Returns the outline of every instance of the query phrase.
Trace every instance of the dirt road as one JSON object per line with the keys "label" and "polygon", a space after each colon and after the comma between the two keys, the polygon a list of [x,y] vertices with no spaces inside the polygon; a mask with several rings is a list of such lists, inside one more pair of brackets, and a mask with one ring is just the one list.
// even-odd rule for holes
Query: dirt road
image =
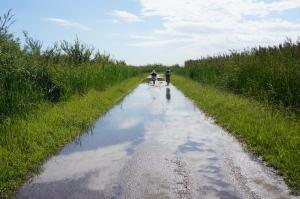
{"label": "dirt road", "polygon": [[231,199],[238,198],[294,198],[288,194],[289,190],[281,178],[271,169],[265,166],[263,162],[245,152],[237,140],[217,125],[180,92],[172,85],[168,87],[163,83],[159,82],[156,86],[141,84],[119,104],[114,107],[106,116],[98,120],[92,129],[68,145],[58,154],[45,163],[43,172],[24,185],[18,193],[17,198],[134,198],[138,199],[145,198],[225,198]]}

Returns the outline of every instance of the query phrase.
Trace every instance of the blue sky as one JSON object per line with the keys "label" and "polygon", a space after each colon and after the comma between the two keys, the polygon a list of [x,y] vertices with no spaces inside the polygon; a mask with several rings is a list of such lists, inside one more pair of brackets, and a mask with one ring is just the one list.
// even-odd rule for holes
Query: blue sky
{"label": "blue sky", "polygon": [[16,21],[10,30],[18,37],[23,38],[22,31],[27,30],[31,36],[42,41],[45,46],[49,46],[56,41],[66,40],[71,41],[77,36],[84,42],[103,52],[109,53],[116,59],[124,60],[130,64],[138,65],[151,63],[182,64],[185,60],[198,58],[203,56],[214,55],[227,52],[231,49],[239,50],[260,45],[275,45],[283,41],[288,37],[296,41],[300,34],[300,0],[209,0],[84,0],[28,0],[24,1],[16,0],[1,0],[0,11],[1,15],[12,7]]}

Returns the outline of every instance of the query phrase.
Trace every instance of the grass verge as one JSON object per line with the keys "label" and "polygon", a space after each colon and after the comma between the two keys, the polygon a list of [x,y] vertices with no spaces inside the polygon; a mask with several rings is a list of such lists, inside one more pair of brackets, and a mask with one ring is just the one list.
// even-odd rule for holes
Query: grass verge
{"label": "grass verge", "polygon": [[172,81],[178,88],[198,106],[205,112],[212,116],[216,121],[220,125],[233,134],[243,143],[245,143],[246,148],[252,152],[260,156],[271,166],[275,167],[284,177],[287,183],[291,188],[294,194],[300,194],[300,122],[299,118],[285,115],[282,111],[271,108],[265,104],[257,102],[245,97],[238,96],[228,92],[198,83],[190,79],[177,76],[173,76]]}
{"label": "grass verge", "polygon": [[141,81],[142,77],[135,77],[122,82],[103,91],[90,90],[86,95],[82,96],[77,95],[72,97],[67,101],[59,103],[55,105],[48,103],[43,104],[35,111],[31,113],[25,118],[17,118],[12,121],[6,120],[0,124],[0,130],[1,134],[0,139],[0,198],[7,198],[13,194],[21,184],[33,174],[39,171],[41,164],[50,156],[54,154],[66,144],[72,140],[80,133],[84,130],[90,127],[97,118],[105,113]]}

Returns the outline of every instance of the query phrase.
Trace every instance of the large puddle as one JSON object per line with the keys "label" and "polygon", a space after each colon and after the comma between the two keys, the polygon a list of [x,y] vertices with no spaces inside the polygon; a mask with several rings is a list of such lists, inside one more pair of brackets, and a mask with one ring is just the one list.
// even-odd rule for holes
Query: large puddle
{"label": "large puddle", "polygon": [[145,83],[140,85],[120,103],[95,123],[92,129],[78,137],[74,142],[69,144],[57,155],[48,160],[43,167],[43,172],[24,185],[20,190],[17,196],[19,198],[136,198],[225,198],[231,199],[238,198],[290,198],[288,189],[281,177],[277,176],[272,169],[266,167],[262,162],[246,153],[238,142],[197,108],[172,85],[167,87],[162,81],[158,85],[154,86]]}

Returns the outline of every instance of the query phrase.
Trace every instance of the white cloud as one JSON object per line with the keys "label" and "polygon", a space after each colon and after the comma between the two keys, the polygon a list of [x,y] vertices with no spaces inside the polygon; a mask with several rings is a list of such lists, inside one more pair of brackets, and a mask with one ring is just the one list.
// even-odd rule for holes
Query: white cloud
{"label": "white cloud", "polygon": [[277,12],[299,7],[300,5],[300,0],[283,0],[275,1],[270,3],[266,3],[262,1],[254,0],[213,0],[209,1],[199,0],[140,0],[142,7],[143,14],[146,16],[156,16],[156,15],[180,19],[189,19],[200,20],[196,17],[202,17],[199,19],[225,19],[222,17],[236,19],[240,18],[244,15],[250,15],[267,14],[275,11]]}
{"label": "white cloud", "polygon": [[158,47],[162,46],[182,43],[192,41],[192,39],[160,39],[162,40],[157,39],[155,40],[151,40],[139,42],[127,44],[130,46],[148,47]]}
{"label": "white cloud", "polygon": [[275,1],[270,3],[266,3],[257,1],[252,1],[257,3],[251,3],[253,4],[253,8],[248,10],[251,12],[259,14],[267,14],[273,12],[279,12],[295,8],[300,7],[300,1],[298,0],[278,0],[280,1]]}
{"label": "white cloud", "polygon": [[97,22],[104,23],[110,23],[117,24],[119,21],[116,19],[99,19],[101,20],[97,20]]}
{"label": "white cloud", "polygon": [[43,18],[41,19],[55,24],[56,24],[60,26],[75,28],[85,31],[92,31],[92,29],[84,25],[77,22],[75,22],[59,18]]}
{"label": "white cloud", "polygon": [[149,40],[154,40],[157,39],[153,36],[138,35],[131,35],[130,38],[134,39]]}
{"label": "white cloud", "polygon": [[260,45],[272,45],[281,42],[287,37],[295,39],[300,35],[300,23],[296,21],[291,21],[276,17],[276,13],[287,11],[291,9],[300,9],[300,0],[279,0],[268,3],[260,0],[160,0],[140,0],[142,17],[147,21],[151,17],[160,17],[162,22],[162,27],[153,31],[155,40],[149,41],[146,39],[137,38],[137,42],[129,44],[135,46],[165,46],[177,43],[178,48],[190,49],[191,52],[198,53],[198,56],[227,51],[229,49],[238,49]]}
{"label": "white cloud", "polygon": [[140,22],[141,20],[142,19],[138,16],[134,14],[127,11],[119,10],[115,10],[114,12],[113,10],[113,15],[117,17],[121,20],[127,22]]}

